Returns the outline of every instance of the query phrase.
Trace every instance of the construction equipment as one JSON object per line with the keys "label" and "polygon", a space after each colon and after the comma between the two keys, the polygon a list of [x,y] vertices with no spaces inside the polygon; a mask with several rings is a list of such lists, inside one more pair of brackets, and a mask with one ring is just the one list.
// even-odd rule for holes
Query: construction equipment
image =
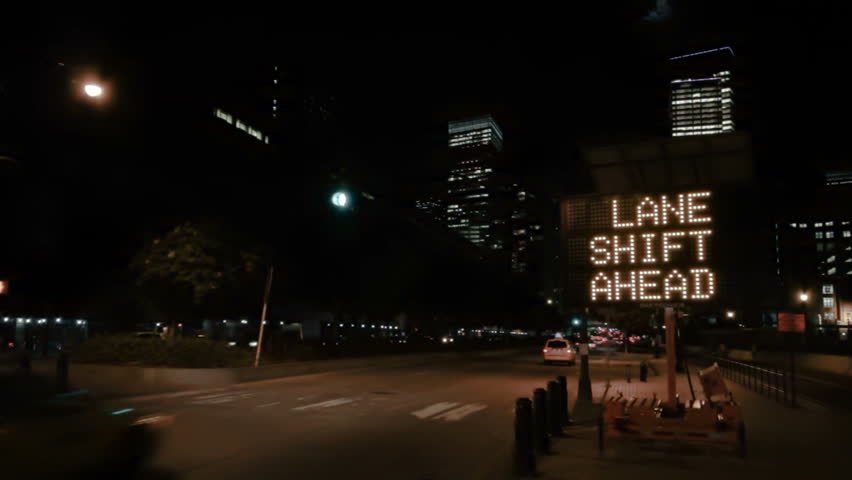
{"label": "construction equipment", "polygon": [[675,317],[672,307],[665,310],[667,332],[668,388],[667,402],[654,397],[650,399],[645,398],[638,402],[636,398],[627,399],[620,395],[602,399],[603,409],[598,428],[599,451],[603,452],[608,442],[624,440],[641,442],[645,444],[666,444],[660,446],[674,446],[683,445],[731,448],[741,457],[745,457],[745,426],[740,406],[733,400],[716,365],[699,372],[706,400],[691,400],[681,402],[675,390]]}

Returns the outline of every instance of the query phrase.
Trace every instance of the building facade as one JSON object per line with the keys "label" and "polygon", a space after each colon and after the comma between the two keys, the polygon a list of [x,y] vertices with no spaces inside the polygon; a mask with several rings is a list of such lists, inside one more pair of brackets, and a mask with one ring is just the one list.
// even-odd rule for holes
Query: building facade
{"label": "building facade", "polygon": [[[434,185],[415,202],[416,209],[436,221],[480,249],[483,257],[504,271],[528,277],[541,297],[554,297],[555,284],[556,228],[557,209],[555,203],[546,197],[530,191],[517,176],[510,172],[503,151],[503,132],[491,114],[479,117],[448,122],[447,150],[449,162],[446,180]],[[548,239],[552,241],[552,248],[547,249]]]}
{"label": "building facade", "polygon": [[776,267],[782,288],[794,306],[800,302],[799,293],[808,294],[807,309],[812,313],[811,320],[818,328],[837,329],[842,336],[848,335],[848,327],[852,326],[852,217],[829,219],[802,219],[776,224]]}
{"label": "building facade", "polygon": [[734,107],[734,90],[732,85],[733,51],[729,46],[670,58],[673,77],[670,81],[670,107],[671,133],[673,137],[720,134],[735,132]]}
{"label": "building facade", "polygon": [[502,152],[502,131],[492,117],[489,115],[473,119],[450,122],[448,126],[448,145],[451,161],[451,167],[447,181],[447,191],[445,207],[445,220],[447,227],[477,246],[497,250],[506,248],[504,235],[500,231],[506,229],[505,219],[499,219],[498,202],[499,179],[496,171]]}

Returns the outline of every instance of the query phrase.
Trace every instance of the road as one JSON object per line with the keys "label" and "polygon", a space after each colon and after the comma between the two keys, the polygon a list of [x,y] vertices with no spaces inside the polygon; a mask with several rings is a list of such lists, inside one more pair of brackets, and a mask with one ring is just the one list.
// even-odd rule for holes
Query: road
{"label": "road", "polygon": [[[113,406],[176,414],[176,421],[164,434],[160,452],[142,478],[170,479],[241,479],[268,478],[353,479],[369,478],[442,479],[512,479],[513,408],[516,397],[527,396],[557,375],[567,374],[570,400],[576,396],[578,366],[544,366],[536,353],[509,356],[447,361],[408,367],[359,369],[271,380],[208,391],[123,400]],[[573,427],[568,438],[556,441],[557,455],[539,457],[540,478],[715,478],[720,468],[727,472],[727,478],[762,478],[783,467],[785,474],[777,478],[801,478],[802,472],[833,471],[852,445],[848,437],[852,416],[817,405],[791,409],[733,383],[729,386],[743,405],[749,440],[749,460],[745,463],[730,454],[684,457],[614,450],[601,458],[597,452],[595,432],[587,427]],[[607,365],[603,357],[591,357],[592,387],[594,398],[602,396],[607,378],[613,381],[610,393],[642,398],[665,394],[664,377],[651,377],[647,383],[636,382],[638,356],[618,356]],[[689,391],[685,376],[678,377],[678,389],[684,397]],[[631,366],[633,382],[626,382],[627,365]],[[821,458],[820,462],[801,462],[802,458]]]}
{"label": "road", "polygon": [[[516,397],[531,396],[531,392],[559,374],[569,375],[569,396],[574,398],[577,366],[543,366],[538,355],[459,361],[412,367],[346,371],[261,382],[232,389],[142,401],[146,409],[176,414],[176,421],[166,435],[153,470],[160,476],[184,479],[239,479],[285,477],[322,479],[395,478],[422,479],[490,479],[510,477],[513,436],[513,408]],[[593,360],[593,368],[599,376],[604,373],[603,360]],[[624,365],[613,365],[609,370],[624,373]]]}

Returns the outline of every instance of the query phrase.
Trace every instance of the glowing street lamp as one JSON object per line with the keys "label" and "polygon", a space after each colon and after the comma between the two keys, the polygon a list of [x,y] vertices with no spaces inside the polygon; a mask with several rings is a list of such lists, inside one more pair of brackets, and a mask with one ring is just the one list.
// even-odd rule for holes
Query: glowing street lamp
{"label": "glowing street lamp", "polygon": [[801,292],[799,295],[799,299],[802,304],[807,303],[809,299],[809,295],[805,292]]}
{"label": "glowing street lamp", "polygon": [[553,305],[554,302],[552,298],[548,298],[546,301],[547,305]]}
{"label": "glowing street lamp", "polygon": [[93,98],[100,97],[103,93],[103,87],[97,84],[90,83],[85,84],[83,89],[86,95]]}
{"label": "glowing street lamp", "polygon": [[729,319],[734,319],[735,317],[735,312],[732,310],[727,310],[726,313],[726,317]]}

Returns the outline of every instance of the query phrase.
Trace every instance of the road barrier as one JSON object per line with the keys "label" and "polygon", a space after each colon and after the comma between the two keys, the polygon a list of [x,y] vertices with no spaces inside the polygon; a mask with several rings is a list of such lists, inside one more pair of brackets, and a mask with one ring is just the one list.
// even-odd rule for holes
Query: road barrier
{"label": "road barrier", "polygon": [[772,366],[762,365],[752,362],[732,360],[711,355],[707,360],[711,363],[718,363],[722,376],[756,392],[764,395],[788,406],[796,406],[795,383],[795,375],[786,369]]}
{"label": "road barrier", "polygon": [[547,385],[547,408],[546,408],[548,432],[550,436],[563,436],[562,425],[561,401],[562,397],[561,390],[559,382],[555,381],[550,381]]}
{"label": "road barrier", "polygon": [[533,425],[533,408],[531,400],[527,398],[517,398],[515,408],[515,436],[514,465],[515,473],[519,475],[533,475],[536,470],[536,464],[534,450]]}
{"label": "road barrier", "polygon": [[550,440],[548,434],[547,411],[547,392],[544,388],[539,388],[534,390],[533,401],[533,426],[535,447],[538,452],[545,454],[550,452]]}
{"label": "road barrier", "polygon": [[559,383],[560,397],[559,411],[562,425],[566,426],[570,424],[571,420],[568,408],[568,401],[567,380],[566,376],[561,375],[557,377],[557,382]]}

